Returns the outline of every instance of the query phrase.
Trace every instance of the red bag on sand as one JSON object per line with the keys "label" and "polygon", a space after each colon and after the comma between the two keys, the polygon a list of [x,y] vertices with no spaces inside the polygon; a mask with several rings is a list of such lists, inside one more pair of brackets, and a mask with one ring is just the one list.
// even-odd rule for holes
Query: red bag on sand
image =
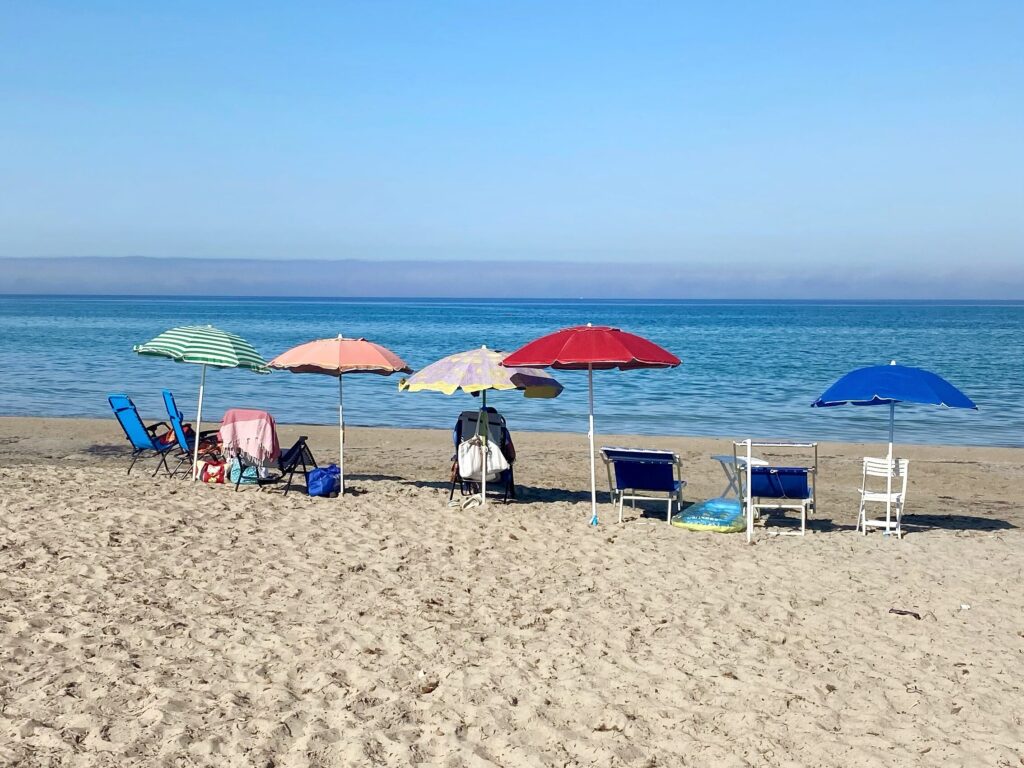
{"label": "red bag on sand", "polygon": [[206,483],[222,484],[225,482],[226,470],[226,463],[219,461],[207,461],[199,463],[202,464],[199,475],[201,480]]}

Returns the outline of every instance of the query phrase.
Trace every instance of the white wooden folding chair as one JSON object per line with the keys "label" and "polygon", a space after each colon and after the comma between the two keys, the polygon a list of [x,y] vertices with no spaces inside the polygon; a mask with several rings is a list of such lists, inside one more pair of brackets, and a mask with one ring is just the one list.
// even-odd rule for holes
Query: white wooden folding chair
{"label": "white wooden folding chair", "polygon": [[[887,532],[894,532],[898,538],[902,538],[901,520],[904,508],[906,495],[909,460],[865,457],[863,461],[863,471],[860,491],[861,497],[857,527],[866,535],[868,527],[878,527]],[[866,509],[868,503],[885,504],[885,518],[868,519]],[[885,478],[884,489],[869,488],[869,484],[881,487],[878,478]]]}

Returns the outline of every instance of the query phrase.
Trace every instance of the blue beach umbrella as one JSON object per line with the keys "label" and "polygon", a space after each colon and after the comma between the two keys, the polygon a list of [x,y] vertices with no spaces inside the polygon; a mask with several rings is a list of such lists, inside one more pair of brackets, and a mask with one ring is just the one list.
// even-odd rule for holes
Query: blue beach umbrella
{"label": "blue beach umbrella", "polygon": [[891,464],[893,453],[895,406],[902,403],[911,403],[977,410],[976,404],[955,386],[936,374],[920,368],[898,365],[893,360],[889,365],[871,366],[849,372],[834,383],[813,403],[811,407],[829,407],[843,405],[869,406],[888,405],[890,410],[890,422],[888,457]]}

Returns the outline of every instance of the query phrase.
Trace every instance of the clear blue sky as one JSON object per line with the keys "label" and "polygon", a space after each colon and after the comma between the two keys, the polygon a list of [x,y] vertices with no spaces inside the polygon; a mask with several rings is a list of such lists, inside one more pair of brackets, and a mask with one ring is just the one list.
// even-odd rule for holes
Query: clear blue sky
{"label": "clear blue sky", "polygon": [[782,271],[823,270],[857,263],[1022,272],[1024,240],[1024,2],[674,3],[664,2],[58,3],[5,3],[0,11],[0,169],[0,256],[117,255],[280,258],[634,260],[741,267],[765,258]]}

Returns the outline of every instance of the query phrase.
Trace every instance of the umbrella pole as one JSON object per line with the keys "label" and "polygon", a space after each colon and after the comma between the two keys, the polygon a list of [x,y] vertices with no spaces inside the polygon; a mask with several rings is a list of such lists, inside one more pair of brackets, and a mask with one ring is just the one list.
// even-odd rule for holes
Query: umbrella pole
{"label": "umbrella pole", "polygon": [[892,483],[892,478],[894,470],[894,454],[893,456],[895,402],[890,402],[890,418],[889,433],[888,456],[887,488],[886,503],[886,533],[889,533],[891,523]]}
{"label": "umbrella pole", "polygon": [[192,469],[192,476],[193,482],[198,478],[198,452],[202,422],[202,410],[204,394],[206,370],[207,366],[203,364],[201,370],[201,378],[199,392],[196,425],[194,441]]}
{"label": "umbrella pole", "polygon": [[752,502],[752,479],[751,475],[752,459],[752,439],[748,438],[745,442],[746,447],[745,466],[742,470],[736,468],[737,473],[741,471],[747,472],[745,492],[743,503],[745,507],[747,527],[746,530],[748,545],[752,540],[754,517]]}
{"label": "umbrella pole", "polygon": [[592,512],[591,525],[598,525],[598,519],[596,501],[596,481],[594,431],[594,406],[593,383],[593,369],[592,364],[588,364],[589,419],[589,428],[588,432],[590,456],[590,469]]}
{"label": "umbrella pole", "polygon": [[486,388],[482,392],[482,409],[478,418],[478,429],[482,428],[482,437],[483,455],[481,485],[481,506],[486,506],[486,494],[487,472],[489,424],[489,418],[487,413],[486,396]]}
{"label": "umbrella pole", "polygon": [[343,406],[343,375],[339,374],[338,378],[339,390],[339,402],[338,406],[339,424],[339,459],[340,481],[340,495],[344,495],[345,489],[344,456],[344,429]]}

